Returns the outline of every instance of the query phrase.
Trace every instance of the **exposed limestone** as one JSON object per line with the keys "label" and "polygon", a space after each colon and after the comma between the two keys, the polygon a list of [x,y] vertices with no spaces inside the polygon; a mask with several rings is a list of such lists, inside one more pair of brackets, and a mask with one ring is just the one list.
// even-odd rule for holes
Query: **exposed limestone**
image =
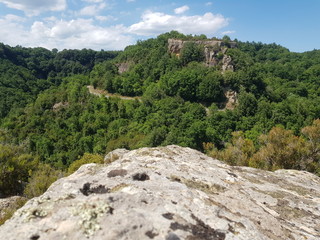
{"label": "exposed limestone", "polygon": [[[212,49],[216,51],[220,50],[225,49],[226,45],[222,40],[195,40],[197,41],[191,41],[193,42],[197,44],[202,45],[206,48],[208,49]],[[168,39],[168,47],[170,52],[172,53],[179,54],[185,43],[190,42],[192,42],[190,41],[185,41],[178,39]],[[230,48],[234,48],[236,47],[236,43],[234,42],[229,42]]]}
{"label": "exposed limestone", "polygon": [[125,96],[117,94],[110,93],[105,90],[100,89],[96,88],[93,87],[95,86],[89,85],[87,87],[89,91],[89,93],[99,97],[103,96],[107,98],[113,97],[122,99],[123,100],[130,100],[134,101],[137,100],[141,102],[142,101],[141,97],[137,96],[135,97]]}
{"label": "exposed limestone", "polygon": [[[205,61],[207,66],[216,66],[222,61],[222,70],[225,71],[230,70],[228,71],[233,71],[233,69],[232,60],[230,56],[226,55],[226,51],[229,47],[233,48],[237,47],[235,42],[230,42],[228,47],[227,46],[226,43],[220,40],[197,40],[195,41],[191,41],[197,44],[202,45],[204,49]],[[181,50],[187,42],[192,42],[190,41],[185,41],[178,39],[168,39],[168,48],[169,52],[174,54],[178,56],[180,56]],[[222,56],[222,60],[221,59]]]}
{"label": "exposed limestone", "polygon": [[184,42],[183,40],[175,39],[168,39],[168,49],[170,53],[176,54],[180,54],[181,49],[183,48]]}
{"label": "exposed limestone", "polygon": [[118,72],[121,74],[128,71],[129,70],[131,65],[132,65],[132,63],[124,62],[125,63],[120,63],[116,65],[118,68]]}
{"label": "exposed limestone", "polygon": [[5,240],[22,239],[58,239],[78,240],[87,239],[204,239],[256,239],[320,239],[320,179],[311,173],[291,170],[281,170],[271,172],[245,167],[232,167],[192,149],[175,146],[153,148],[144,148],[132,151],[118,150],[109,155],[106,159],[109,165],[88,164],[83,166],[75,173],[54,183],[43,195],[31,200],[0,228],[0,236]]}
{"label": "exposed limestone", "polygon": [[105,156],[104,161],[106,163],[110,163],[116,160],[117,160],[123,155],[128,152],[130,152],[126,149],[117,149],[109,153]]}
{"label": "exposed limestone", "polygon": [[222,71],[233,71],[234,69],[233,65],[232,64],[232,60],[230,56],[224,55],[223,59],[222,60]]}
{"label": "exposed limestone", "polygon": [[225,95],[227,100],[225,108],[226,109],[232,110],[237,106],[238,102],[238,96],[237,92],[230,89],[225,91]]}
{"label": "exposed limestone", "polygon": [[69,106],[69,102],[57,102],[59,103],[55,103],[52,108],[54,111],[57,111],[63,108],[65,108]]}

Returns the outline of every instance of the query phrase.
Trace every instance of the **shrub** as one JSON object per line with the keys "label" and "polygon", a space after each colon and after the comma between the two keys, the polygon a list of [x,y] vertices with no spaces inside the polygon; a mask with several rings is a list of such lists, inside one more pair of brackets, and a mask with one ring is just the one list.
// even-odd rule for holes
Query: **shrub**
{"label": "shrub", "polygon": [[301,169],[301,165],[302,159],[305,154],[305,142],[302,138],[293,135],[292,131],[284,129],[280,127],[273,127],[267,135],[260,135],[260,142],[262,146],[257,153],[254,154],[249,163],[250,166],[270,170],[275,170],[280,168],[289,169]]}
{"label": "shrub", "polygon": [[216,150],[218,149],[212,148],[212,149],[209,153],[209,155],[216,158],[220,160],[222,160],[231,165],[235,165],[248,166],[249,162],[248,162],[250,157],[252,156],[255,151],[255,148],[253,143],[252,140],[244,138],[244,133],[240,131],[236,132],[232,132],[232,138],[231,143],[228,143],[225,149],[221,151]]}
{"label": "shrub", "polygon": [[50,185],[58,179],[58,178],[63,176],[62,172],[53,168],[47,164],[43,164],[41,163],[37,169],[37,170],[33,171],[30,178],[29,177],[29,182],[26,186],[24,190],[24,194],[27,198],[31,198],[36,197],[42,194],[48,189]]}
{"label": "shrub", "polygon": [[302,129],[301,132],[306,139],[306,154],[304,157],[303,166],[304,170],[305,170],[316,173],[318,175],[320,175],[320,119],[316,119],[311,126],[307,126]]}
{"label": "shrub", "polygon": [[78,171],[79,167],[83,165],[83,164],[94,163],[103,164],[104,162],[103,156],[96,154],[85,153],[80,159],[75,161],[69,166],[68,170],[68,174],[70,174],[74,173],[77,169]]}
{"label": "shrub", "polygon": [[21,146],[17,146],[5,144],[0,144],[0,195],[5,196],[18,195],[23,192],[23,187],[28,180],[30,174],[36,167],[38,163],[38,159],[30,154],[26,154]]}

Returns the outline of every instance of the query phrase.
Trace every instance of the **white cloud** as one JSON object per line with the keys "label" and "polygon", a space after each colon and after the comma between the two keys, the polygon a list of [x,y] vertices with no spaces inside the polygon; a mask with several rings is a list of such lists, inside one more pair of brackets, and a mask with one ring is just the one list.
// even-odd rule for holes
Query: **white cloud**
{"label": "white cloud", "polygon": [[229,31],[225,31],[220,34],[222,35],[230,35],[235,33],[235,31],[227,30]]}
{"label": "white cloud", "polygon": [[44,18],[45,21],[49,22],[53,22],[57,21],[57,18],[55,16],[52,16]]}
{"label": "white cloud", "polygon": [[109,21],[114,21],[118,20],[116,17],[109,15],[105,16],[95,16],[95,19],[102,22]]}
{"label": "white cloud", "polygon": [[103,0],[83,0],[81,1],[92,3],[99,3],[105,1]]}
{"label": "white cloud", "polygon": [[98,15],[100,11],[104,9],[106,6],[106,4],[104,3],[102,3],[98,5],[90,5],[85,7],[80,10],[79,14],[83,16],[94,16]]}
{"label": "white cloud", "polygon": [[212,2],[208,2],[204,5],[209,6],[213,5],[213,3]]}
{"label": "white cloud", "polygon": [[0,3],[4,3],[7,7],[19,10],[24,11],[26,15],[31,16],[38,15],[42,12],[49,11],[62,11],[66,9],[67,5],[66,0],[52,0],[48,1],[42,0],[0,0]]}
{"label": "white cloud", "polygon": [[189,7],[186,5],[183,6],[175,9],[174,8],[174,12],[177,14],[181,14],[189,10]]}
{"label": "white cloud", "polygon": [[173,30],[176,30],[185,34],[205,34],[209,36],[213,36],[218,30],[228,25],[228,19],[223,16],[219,14],[215,15],[211,13],[207,13],[203,15],[187,16],[175,16],[162,13],[158,12],[150,12],[145,12],[142,16],[142,20],[139,22],[130,26],[128,30],[131,34],[132,33],[139,35],[150,36],[159,34]]}
{"label": "white cloud", "polygon": [[43,40],[48,39],[47,47],[52,48],[58,46],[61,48],[68,48],[72,49],[76,48],[81,49],[81,48],[108,49],[122,49],[129,44],[132,43],[132,39],[124,34],[125,30],[122,25],[114,26],[106,28],[95,26],[92,19],[76,19],[78,20],[64,21],[60,21],[56,22],[53,26],[49,26],[44,23],[35,22],[31,28],[31,32],[33,36],[39,36],[39,43],[43,42]]}
{"label": "white cloud", "polygon": [[105,27],[96,26],[93,19],[77,19],[69,21],[57,20],[54,17],[47,21],[35,21],[30,28],[26,28],[21,24],[9,19],[0,18],[0,31],[1,41],[12,46],[19,45],[30,47],[44,47],[50,49],[54,48],[63,49],[76,49],[89,48],[98,50],[102,49],[109,50],[117,50],[122,49],[134,42],[134,39],[126,34],[126,29],[124,26],[120,25]]}
{"label": "white cloud", "polygon": [[9,15],[4,16],[4,20],[6,20],[10,22],[24,22],[26,19],[22,17],[15,15],[11,14],[7,14]]}
{"label": "white cloud", "polygon": [[[208,36],[213,36],[224,27],[228,25],[228,19],[221,15],[215,15],[211,13],[207,13],[203,15],[186,16],[178,15],[172,15],[159,12],[152,12],[150,11],[143,14],[140,21],[130,26],[118,25],[111,25],[107,26],[107,21],[113,21],[117,20],[114,16],[106,15],[95,15],[90,18],[78,18],[71,20],[61,19],[54,15],[36,19],[31,25],[27,25],[32,19],[9,14],[5,16],[0,16],[0,30],[1,42],[14,46],[19,45],[30,47],[44,47],[50,49],[54,48],[63,49],[80,49],[85,48],[113,50],[122,49],[128,45],[133,44],[138,36],[155,36],[172,30],[176,30],[185,34],[205,34]],[[97,7],[91,11],[81,12],[87,16],[98,12],[97,9],[105,7],[104,3],[92,4]],[[233,31],[226,31],[221,34],[231,34]],[[78,14],[72,16],[79,16]]]}
{"label": "white cloud", "polygon": [[[16,45],[23,45],[23,44],[20,39],[24,39],[28,36],[28,32],[24,31],[23,27],[20,23],[15,20],[20,17],[12,15],[8,16],[8,15],[1,18],[0,19],[0,30],[1,42],[11,45],[15,46]],[[14,31],[11,30],[15,29],[14,30]]]}
{"label": "white cloud", "polygon": [[135,2],[135,0],[128,0],[126,1],[130,3],[131,2]]}

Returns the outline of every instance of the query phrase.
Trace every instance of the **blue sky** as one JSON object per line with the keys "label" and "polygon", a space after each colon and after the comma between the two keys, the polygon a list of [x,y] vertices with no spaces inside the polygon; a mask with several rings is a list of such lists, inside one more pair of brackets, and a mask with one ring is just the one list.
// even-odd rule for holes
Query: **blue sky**
{"label": "blue sky", "polygon": [[173,30],[177,30],[185,34],[205,34],[209,37],[221,37],[226,34],[241,41],[253,41],[267,43],[276,43],[288,48],[292,51],[299,52],[320,49],[320,29],[318,25],[320,21],[320,0],[269,0],[265,1],[259,0],[199,0],[195,1],[145,0],[29,0],[0,0],[0,42],[13,46],[20,45],[28,47],[35,47],[40,46],[50,49],[54,48],[63,49],[79,49],[86,48],[112,50],[119,50],[140,40],[146,39]]}

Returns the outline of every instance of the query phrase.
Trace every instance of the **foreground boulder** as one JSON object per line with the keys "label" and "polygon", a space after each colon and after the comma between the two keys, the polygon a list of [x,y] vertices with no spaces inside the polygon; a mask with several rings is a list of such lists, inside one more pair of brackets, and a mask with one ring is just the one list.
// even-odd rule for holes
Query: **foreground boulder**
{"label": "foreground boulder", "polygon": [[244,167],[232,167],[192,149],[175,146],[154,148],[144,148],[132,151],[117,151],[107,157],[106,161],[114,161],[108,165],[91,164],[82,166],[78,171],[68,177],[58,180],[41,196],[31,200],[0,228],[1,239],[37,240],[58,239],[78,240],[85,239],[163,239],[170,240],[187,239],[191,240],[202,239],[256,239],[320,239],[320,179],[310,173],[291,170],[282,170],[270,172]]}

